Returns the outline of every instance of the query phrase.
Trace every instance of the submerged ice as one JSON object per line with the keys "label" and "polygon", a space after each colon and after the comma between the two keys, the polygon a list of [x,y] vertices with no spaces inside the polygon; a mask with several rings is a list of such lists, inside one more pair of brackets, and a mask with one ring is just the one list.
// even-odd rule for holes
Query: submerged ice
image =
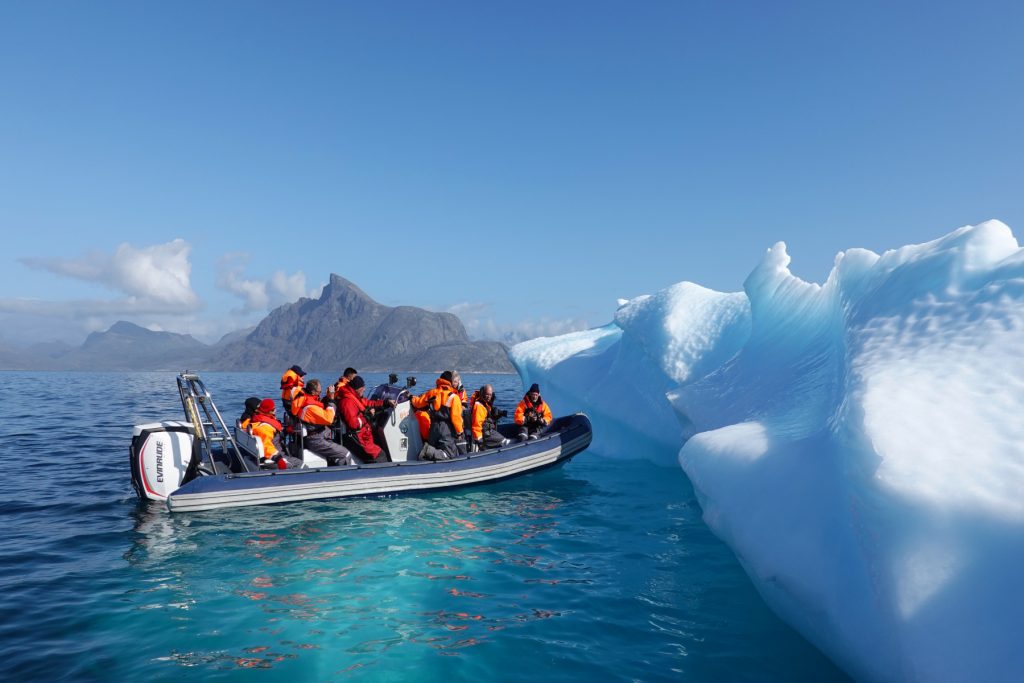
{"label": "submerged ice", "polygon": [[807,283],[791,275],[785,244],[774,245],[744,283],[744,292],[724,294],[684,282],[652,295],[621,302],[613,322],[602,328],[518,344],[510,354],[525,383],[541,382],[546,397],[559,407],[585,409],[595,422],[595,449],[608,454],[678,459],[692,483],[710,528],[731,547],[771,608],[857,678],[877,680],[1016,680],[1024,676],[1024,650],[1019,646],[1024,615],[1024,593],[1017,584],[1024,557],[1024,405],[1024,255],[1006,224],[991,221],[959,229],[935,241],[878,254],[858,248],[840,253],[825,284]]}

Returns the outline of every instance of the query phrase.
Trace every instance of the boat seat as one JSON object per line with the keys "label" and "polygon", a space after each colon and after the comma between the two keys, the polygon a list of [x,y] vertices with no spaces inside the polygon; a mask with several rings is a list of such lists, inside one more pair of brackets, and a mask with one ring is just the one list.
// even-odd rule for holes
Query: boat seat
{"label": "boat seat", "polygon": [[[245,429],[241,429],[236,425],[234,431],[234,435],[235,441],[244,458],[250,459],[252,466],[258,469],[268,467],[264,462],[265,450],[262,440]],[[248,464],[245,468],[249,469]]]}
{"label": "boat seat", "polygon": [[262,460],[264,453],[264,447],[261,439],[248,432],[248,430],[241,429],[236,426],[234,435],[236,443],[242,451],[252,456],[258,461]]}
{"label": "boat seat", "polygon": [[[301,459],[303,468],[312,468],[327,467],[328,463],[324,457],[302,447],[300,458]],[[298,437],[296,444],[303,444],[307,433],[306,426],[299,423],[299,428],[295,431]],[[290,450],[294,457],[298,448]]]}

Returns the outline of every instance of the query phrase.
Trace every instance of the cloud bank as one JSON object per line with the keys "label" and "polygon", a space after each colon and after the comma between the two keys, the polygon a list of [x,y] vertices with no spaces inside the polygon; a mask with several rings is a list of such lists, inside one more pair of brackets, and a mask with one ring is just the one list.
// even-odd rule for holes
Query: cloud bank
{"label": "cloud bank", "polygon": [[490,305],[478,302],[464,302],[448,307],[446,311],[460,317],[470,338],[476,340],[497,340],[510,345],[539,337],[554,336],[587,329],[591,326],[582,318],[555,319],[544,317],[537,319],[526,319],[511,323],[497,323],[490,314]]}
{"label": "cloud bank", "polygon": [[203,304],[190,285],[191,265],[189,258],[191,246],[180,238],[167,243],[138,248],[126,243],[121,245],[111,255],[96,251],[74,259],[27,257],[18,260],[31,269],[47,271],[61,276],[101,285],[124,295],[120,299],[98,300],[50,301],[27,299],[0,299],[0,311],[48,316],[68,316],[79,318],[101,315],[142,314],[186,314],[199,310]]}
{"label": "cloud bank", "polygon": [[305,274],[300,270],[290,276],[281,270],[275,271],[268,280],[249,279],[245,276],[244,271],[250,260],[250,254],[242,252],[229,253],[221,258],[218,264],[219,271],[217,286],[241,298],[243,303],[240,313],[266,312],[280,305],[293,302],[304,296],[312,298],[319,296],[319,290],[307,290]]}

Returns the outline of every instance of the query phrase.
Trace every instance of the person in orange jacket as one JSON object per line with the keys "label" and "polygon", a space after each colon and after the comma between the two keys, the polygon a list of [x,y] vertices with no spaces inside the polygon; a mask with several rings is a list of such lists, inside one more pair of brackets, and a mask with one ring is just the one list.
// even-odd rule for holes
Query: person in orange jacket
{"label": "person in orange jacket", "polygon": [[459,451],[462,455],[468,451],[469,439],[469,432],[468,428],[471,421],[471,416],[469,413],[469,400],[467,396],[467,391],[462,383],[461,378],[458,372],[453,370],[453,388],[458,395],[463,407],[463,419],[465,430],[463,435],[459,440]]}
{"label": "person in orange jacket", "polygon": [[275,463],[278,469],[286,469],[289,465],[282,452],[281,437],[283,426],[277,419],[275,414],[276,408],[273,399],[266,398],[261,401],[250,422],[251,433],[263,442],[265,463],[270,462]]}
{"label": "person in orange jacket", "polygon": [[520,426],[519,441],[525,441],[531,438],[538,438],[552,422],[552,414],[548,406],[541,396],[538,383],[533,383],[515,409],[514,416],[514,422]]}
{"label": "person in orange jacket", "polygon": [[248,429],[252,419],[256,412],[261,402],[258,397],[250,397],[245,400],[243,412],[236,422],[237,427],[244,430]]}
{"label": "person in orange jacket", "polygon": [[340,397],[341,421],[346,429],[346,437],[355,441],[355,445],[349,444],[357,454],[361,449],[367,462],[391,462],[390,458],[374,440],[372,426],[367,418],[367,410],[394,406],[394,400],[368,400],[364,397],[365,381],[358,375],[354,375],[343,388]]}
{"label": "person in orange jacket", "polygon": [[304,440],[304,448],[324,457],[329,465],[356,464],[356,460],[349,450],[331,439],[332,429],[336,413],[336,405],[333,386],[329,388],[326,396],[322,402],[320,396],[321,384],[319,380],[313,379],[306,384],[302,393],[293,400],[291,408],[292,415],[306,427],[307,434]]}
{"label": "person in orange jacket", "polygon": [[[463,434],[464,428],[462,412],[462,403],[451,380],[458,374],[451,371],[444,371],[436,381],[436,386],[420,396],[411,398],[412,408],[427,412],[430,419],[429,432],[420,455],[420,459],[429,460],[442,460],[456,457],[466,450]],[[462,442],[461,450],[459,444],[460,438]]]}
{"label": "person in orange jacket", "polygon": [[481,451],[509,444],[509,440],[503,437],[497,429],[497,421],[508,413],[494,408],[494,396],[492,384],[485,384],[478,391],[474,393],[470,401],[470,435],[472,439],[472,451]]}
{"label": "person in orange jacket", "polygon": [[307,374],[299,365],[292,365],[282,376],[280,382],[282,403],[285,409],[286,414],[291,413],[291,404],[295,397],[301,394],[304,387],[304,382],[303,377]]}
{"label": "person in orange jacket", "polygon": [[[431,420],[429,411],[424,409],[418,409],[413,401],[414,415],[417,420],[422,441],[426,444],[430,436],[430,428]],[[449,382],[465,408],[467,404],[466,391],[462,385],[460,376],[457,371],[445,371],[441,377],[444,378],[446,373],[450,374]],[[414,399],[415,397],[410,396],[410,400]]]}
{"label": "person in orange jacket", "polygon": [[468,405],[467,391],[461,381],[461,377],[457,371],[452,371],[453,378],[452,383],[454,389],[458,395],[464,407]]}
{"label": "person in orange jacket", "polygon": [[244,430],[260,439],[264,447],[264,460],[261,464],[268,465],[272,464],[281,469],[297,466],[301,463],[286,457],[283,451],[282,438],[283,427],[276,417],[274,400],[269,398],[261,400],[256,397],[250,397],[245,402],[245,410],[236,423],[238,429]]}

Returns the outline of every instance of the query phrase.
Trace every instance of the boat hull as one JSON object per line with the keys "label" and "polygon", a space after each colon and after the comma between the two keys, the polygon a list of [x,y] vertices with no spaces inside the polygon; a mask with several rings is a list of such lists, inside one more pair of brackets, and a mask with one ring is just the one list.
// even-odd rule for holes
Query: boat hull
{"label": "boat hull", "polygon": [[175,512],[194,511],[310,500],[408,493],[473,485],[502,480],[565,462],[590,444],[592,433],[589,419],[583,413],[559,419],[552,427],[552,432],[537,440],[512,444],[503,448],[440,462],[414,461],[325,468],[263,471],[198,477],[173,492],[167,499],[168,508]]}

